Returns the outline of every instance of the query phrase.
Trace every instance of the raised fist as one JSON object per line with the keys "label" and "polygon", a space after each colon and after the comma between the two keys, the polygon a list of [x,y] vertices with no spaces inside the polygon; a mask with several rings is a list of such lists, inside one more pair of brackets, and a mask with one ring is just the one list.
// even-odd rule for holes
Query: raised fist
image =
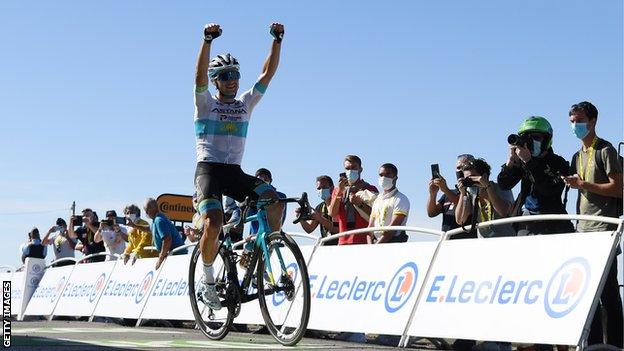
{"label": "raised fist", "polygon": [[282,24],[278,23],[272,23],[270,27],[270,34],[279,42],[281,42],[283,38],[284,34],[284,27]]}
{"label": "raised fist", "polygon": [[220,36],[222,32],[220,25],[214,23],[210,23],[205,26],[204,31],[204,40],[209,42],[216,38]]}

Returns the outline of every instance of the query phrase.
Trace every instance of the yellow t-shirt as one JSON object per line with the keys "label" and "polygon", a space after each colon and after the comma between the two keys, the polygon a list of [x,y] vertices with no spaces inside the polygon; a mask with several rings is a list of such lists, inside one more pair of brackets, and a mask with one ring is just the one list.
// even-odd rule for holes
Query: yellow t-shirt
{"label": "yellow t-shirt", "polygon": [[[158,257],[158,252],[154,250],[145,250],[144,248],[147,246],[152,246],[152,236],[151,232],[138,229],[132,227],[128,233],[128,244],[124,252],[125,254],[129,254],[134,253],[139,258]],[[139,219],[136,224],[142,226],[149,225],[145,220]]]}

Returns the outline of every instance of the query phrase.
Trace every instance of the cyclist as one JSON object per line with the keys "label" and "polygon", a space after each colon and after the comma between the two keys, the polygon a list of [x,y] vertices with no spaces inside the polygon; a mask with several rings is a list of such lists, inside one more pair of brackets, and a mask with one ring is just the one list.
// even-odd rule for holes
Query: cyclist
{"label": "cyclist", "polygon": [[[196,139],[197,161],[195,180],[199,212],[204,220],[203,234],[200,240],[204,274],[200,286],[200,297],[212,310],[219,310],[221,306],[215,287],[213,264],[218,251],[218,237],[223,220],[222,195],[226,195],[242,202],[247,196],[253,199],[276,199],[277,195],[270,185],[259,179],[243,172],[240,165],[244,150],[246,136],[252,110],[264,94],[278,67],[282,37],[284,33],[284,26],[279,23],[271,23],[270,32],[274,39],[268,56],[264,63],[262,72],[258,80],[252,88],[236,98],[240,76],[238,62],[230,53],[219,55],[210,60],[210,50],[212,41],[222,33],[219,24],[210,23],[204,27],[204,39],[201,45],[197,63],[195,86],[195,113],[194,118]],[[283,205],[277,203],[267,208],[268,221],[272,231],[280,230]],[[210,81],[216,86],[216,94],[212,97],[207,90]]]}

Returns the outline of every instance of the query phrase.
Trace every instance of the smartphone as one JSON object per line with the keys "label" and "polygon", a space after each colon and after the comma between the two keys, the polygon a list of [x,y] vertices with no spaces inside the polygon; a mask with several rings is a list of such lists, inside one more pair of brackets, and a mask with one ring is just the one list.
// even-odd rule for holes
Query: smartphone
{"label": "smartphone", "polygon": [[456,179],[460,179],[464,178],[463,173],[463,171],[456,171]]}
{"label": "smartphone", "polygon": [[106,220],[102,220],[101,222],[106,225],[108,226],[112,226],[113,225],[113,221],[112,220],[104,219]]}
{"label": "smartphone", "polygon": [[126,217],[116,217],[115,219],[115,223],[118,224],[126,225],[127,224],[127,220]]}
{"label": "smartphone", "polygon": [[435,179],[440,178],[439,164],[431,164],[431,167],[432,179]]}
{"label": "smartphone", "polygon": [[82,226],[83,222],[83,216],[79,215],[78,216],[74,216],[73,226]]}
{"label": "smartphone", "polygon": [[339,178],[347,178],[346,173],[347,172],[343,172],[339,174]]}

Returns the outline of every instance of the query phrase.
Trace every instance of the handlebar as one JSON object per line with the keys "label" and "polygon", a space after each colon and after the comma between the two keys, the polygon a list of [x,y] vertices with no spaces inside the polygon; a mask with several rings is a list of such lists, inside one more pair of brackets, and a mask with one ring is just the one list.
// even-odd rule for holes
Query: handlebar
{"label": "handlebar", "polygon": [[300,211],[296,218],[293,222],[293,224],[297,224],[302,220],[308,220],[312,218],[311,216],[312,208],[308,200],[308,196],[306,192],[303,192],[300,198],[287,198],[265,199],[254,201],[251,200],[247,197],[241,206],[245,206],[245,212],[242,216],[243,219],[246,218],[246,210],[250,207],[256,207],[259,209],[263,209],[272,204],[277,203],[297,203],[300,207]]}

